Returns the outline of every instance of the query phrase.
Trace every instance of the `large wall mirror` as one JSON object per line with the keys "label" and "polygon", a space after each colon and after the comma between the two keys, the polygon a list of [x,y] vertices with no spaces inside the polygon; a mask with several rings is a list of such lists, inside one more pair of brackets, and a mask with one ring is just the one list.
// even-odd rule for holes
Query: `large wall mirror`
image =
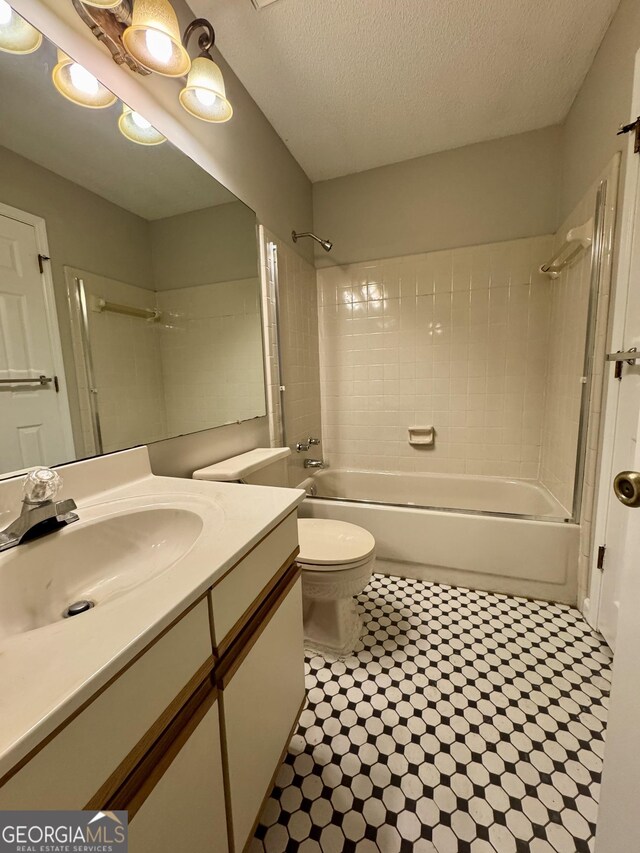
{"label": "large wall mirror", "polygon": [[[34,465],[52,465],[266,415],[256,222],[253,212],[87,74],[45,40],[35,52],[23,56],[0,52],[0,451],[0,475]],[[87,97],[114,101],[107,108],[93,109],[75,104],[54,88],[52,73],[61,88],[74,87]]]}

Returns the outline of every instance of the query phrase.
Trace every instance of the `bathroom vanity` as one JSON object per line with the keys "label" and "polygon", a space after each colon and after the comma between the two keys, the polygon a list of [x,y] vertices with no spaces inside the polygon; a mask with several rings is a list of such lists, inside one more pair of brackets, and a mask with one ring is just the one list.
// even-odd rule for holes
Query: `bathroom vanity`
{"label": "bathroom vanity", "polygon": [[[77,501],[79,522],[0,555],[0,809],[65,809],[128,810],[130,851],[242,851],[251,838],[263,804],[299,716],[304,698],[303,635],[296,510],[305,493],[295,490],[207,483],[158,477],[151,474],[145,447],[63,467],[64,496]],[[0,481],[0,523],[19,511],[20,481]],[[63,620],[64,602],[81,598],[96,602],[91,610]]]}

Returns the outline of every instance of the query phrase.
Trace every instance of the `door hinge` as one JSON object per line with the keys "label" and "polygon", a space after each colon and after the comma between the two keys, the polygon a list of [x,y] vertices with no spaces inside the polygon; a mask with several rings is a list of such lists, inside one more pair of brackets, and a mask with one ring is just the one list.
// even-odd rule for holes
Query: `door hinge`
{"label": "door hinge", "polygon": [[616,135],[621,135],[633,132],[635,133],[634,153],[640,153],[640,117],[638,117],[635,122],[625,125],[621,125]]}
{"label": "door hinge", "polygon": [[596,565],[597,569],[602,570],[604,569],[604,564],[606,549],[606,545],[602,545],[598,547],[597,556],[597,560]]}
{"label": "door hinge", "polygon": [[50,261],[50,257],[42,254],[38,254],[38,262],[40,274],[44,274],[44,262],[46,261]]}

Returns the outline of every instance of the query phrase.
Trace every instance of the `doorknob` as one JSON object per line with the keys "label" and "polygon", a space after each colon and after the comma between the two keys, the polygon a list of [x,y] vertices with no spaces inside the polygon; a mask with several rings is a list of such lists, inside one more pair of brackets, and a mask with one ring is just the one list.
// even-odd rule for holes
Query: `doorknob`
{"label": "doorknob", "polygon": [[630,471],[622,471],[614,478],[614,492],[617,498],[625,505],[633,508],[640,507],[640,472]]}

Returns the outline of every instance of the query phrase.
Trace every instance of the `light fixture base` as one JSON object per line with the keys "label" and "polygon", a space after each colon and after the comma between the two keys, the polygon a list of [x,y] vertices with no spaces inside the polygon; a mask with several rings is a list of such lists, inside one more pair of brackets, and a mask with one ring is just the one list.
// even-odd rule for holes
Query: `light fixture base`
{"label": "light fixture base", "polygon": [[83,3],[82,0],[72,0],[73,5],[81,19],[89,28],[95,37],[108,48],[115,62],[119,65],[124,65],[134,72],[144,76],[148,76],[151,72],[135,60],[125,49],[122,42],[122,35],[126,28],[130,25],[132,9],[131,0],[122,0],[118,6],[111,8],[100,8]]}

